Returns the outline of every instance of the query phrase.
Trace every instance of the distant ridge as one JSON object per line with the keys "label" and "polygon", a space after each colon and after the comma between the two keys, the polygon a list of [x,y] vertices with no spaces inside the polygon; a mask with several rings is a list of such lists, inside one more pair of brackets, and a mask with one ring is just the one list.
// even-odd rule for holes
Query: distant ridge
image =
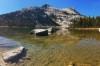
{"label": "distant ridge", "polygon": [[81,14],[74,9],[72,8],[65,8],[61,9],[55,8],[47,4],[45,4],[40,7],[32,7],[24,8],[18,11],[13,12],[1,15],[0,16],[0,26],[10,26],[25,27],[33,27],[37,25],[46,26],[55,26],[59,25],[69,27],[69,26],[71,23],[73,19],[77,19],[84,16],[81,15]]}

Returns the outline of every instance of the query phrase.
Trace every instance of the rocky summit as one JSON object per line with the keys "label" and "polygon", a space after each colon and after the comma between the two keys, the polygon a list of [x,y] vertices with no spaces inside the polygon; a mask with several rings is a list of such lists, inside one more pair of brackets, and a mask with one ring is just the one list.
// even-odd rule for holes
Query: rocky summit
{"label": "rocky summit", "polygon": [[33,7],[24,8],[18,11],[5,14],[1,15],[0,16],[0,26],[10,26],[25,27],[33,27],[37,25],[44,26],[59,26],[57,25],[62,26],[69,27],[69,26],[72,22],[73,19],[77,19],[81,17],[83,17],[83,15],[82,15],[78,12],[74,9],[76,8],[66,8],[58,9],[60,8],[55,8],[47,4],[44,5],[40,7],[35,7],[37,6]]}

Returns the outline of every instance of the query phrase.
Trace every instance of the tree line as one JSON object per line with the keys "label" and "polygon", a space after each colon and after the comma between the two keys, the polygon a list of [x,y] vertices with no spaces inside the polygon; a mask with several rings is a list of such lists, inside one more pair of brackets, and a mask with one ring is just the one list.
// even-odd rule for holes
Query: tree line
{"label": "tree line", "polygon": [[73,19],[72,21],[72,25],[71,23],[70,27],[77,28],[96,28],[100,27],[100,16],[94,17],[89,17],[91,16],[82,18],[77,19]]}

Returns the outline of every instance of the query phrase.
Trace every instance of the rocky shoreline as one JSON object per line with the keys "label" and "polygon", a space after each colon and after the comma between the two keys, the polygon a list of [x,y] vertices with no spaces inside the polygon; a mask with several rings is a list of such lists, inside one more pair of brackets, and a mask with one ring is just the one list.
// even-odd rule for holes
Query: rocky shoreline
{"label": "rocky shoreline", "polygon": [[99,30],[100,28],[68,28],[70,29],[81,30]]}
{"label": "rocky shoreline", "polygon": [[20,60],[18,58],[19,54],[21,56],[20,54],[22,54],[25,48],[22,46],[15,48],[6,52],[0,54],[0,65],[2,66],[6,66],[7,64],[8,63],[13,61],[14,63],[14,60]]}
{"label": "rocky shoreline", "polygon": [[24,49],[24,48],[25,47],[22,46],[18,47],[14,49],[4,53],[2,56],[3,60],[6,61],[6,62],[11,60],[12,59],[13,59],[20,54],[21,54]]}

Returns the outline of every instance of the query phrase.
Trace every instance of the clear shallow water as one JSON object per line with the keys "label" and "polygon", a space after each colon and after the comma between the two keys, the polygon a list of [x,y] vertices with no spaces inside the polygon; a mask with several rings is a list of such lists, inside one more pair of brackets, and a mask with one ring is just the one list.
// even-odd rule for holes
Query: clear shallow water
{"label": "clear shallow water", "polygon": [[4,48],[2,49],[7,48],[12,48],[17,47],[23,45],[21,43],[10,39],[5,38],[0,36],[0,48]]}
{"label": "clear shallow water", "polygon": [[[22,43],[27,44],[24,46],[28,49],[28,53],[27,56],[32,58],[31,59],[29,62],[29,60],[25,60],[25,65],[28,66],[41,66],[39,65],[44,66],[61,66],[68,65],[69,62],[72,62],[76,64],[88,64],[96,66],[100,64],[100,47],[99,49],[100,45],[100,35],[99,31],[95,30],[91,31],[93,30],[88,31],[78,30],[60,30],[50,36],[44,36],[44,37],[31,35],[28,33],[33,29],[29,28],[0,28],[0,35],[5,37],[13,39]],[[85,35],[83,36],[81,38],[81,35]],[[2,45],[1,46],[2,48]]]}

